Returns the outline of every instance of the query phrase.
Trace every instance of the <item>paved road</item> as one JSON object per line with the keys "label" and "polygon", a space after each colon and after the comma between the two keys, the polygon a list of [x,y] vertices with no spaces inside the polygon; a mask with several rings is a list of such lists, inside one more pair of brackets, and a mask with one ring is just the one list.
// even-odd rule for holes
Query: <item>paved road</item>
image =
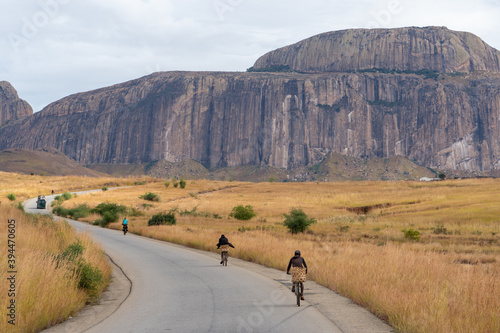
{"label": "paved road", "polygon": [[[113,314],[103,321],[85,332],[250,332],[343,332],[315,308],[305,301],[300,308],[296,306],[294,295],[281,283],[246,269],[232,265],[223,268],[214,257],[166,243],[156,241],[130,234],[124,236],[122,232],[93,226],[75,221],[69,221],[78,230],[89,230],[93,237],[102,244],[106,252],[123,271],[132,282],[130,295]],[[35,198],[25,202],[25,210],[32,212],[41,212],[36,209]],[[52,196],[47,196],[47,201],[51,202]]]}

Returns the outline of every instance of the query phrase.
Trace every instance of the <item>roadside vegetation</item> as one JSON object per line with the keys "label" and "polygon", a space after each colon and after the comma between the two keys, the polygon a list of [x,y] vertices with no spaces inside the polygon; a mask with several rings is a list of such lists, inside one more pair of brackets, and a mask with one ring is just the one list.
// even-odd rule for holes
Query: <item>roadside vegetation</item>
{"label": "roadside vegetation", "polygon": [[[127,213],[135,211],[135,217],[129,217],[129,232],[210,251],[217,251],[213,245],[222,232],[236,246],[229,255],[279,269],[284,270],[294,250],[300,249],[310,266],[308,278],[332,289],[360,304],[387,321],[399,332],[494,332],[500,331],[500,255],[500,191],[500,179],[457,180],[423,183],[418,182],[256,183],[204,181],[187,181],[186,189],[165,187],[165,179],[159,179],[140,186],[78,196],[62,203],[62,207],[69,209],[83,205],[95,207],[104,201],[127,207]],[[154,215],[166,212],[175,213],[175,225],[147,225]],[[248,220],[235,219],[233,208],[251,206],[255,216]],[[308,228],[294,233],[287,225],[287,215],[293,221],[305,221]],[[146,202],[138,197],[147,192],[154,193],[162,197],[161,202]],[[79,219],[92,223],[97,216],[91,215]],[[110,228],[121,229],[120,221],[108,224]]]}
{"label": "roadside vegetation", "polygon": [[[8,302],[13,298],[7,297],[9,287],[7,283],[0,283],[0,315],[2,319],[0,326],[0,332],[13,332],[12,327],[17,332],[36,332],[65,320],[69,317],[74,315],[88,303],[95,301],[110,281],[111,268],[105,257],[100,246],[94,243],[88,234],[76,233],[72,227],[65,222],[54,222],[51,217],[38,215],[28,215],[3,201],[0,205],[0,213],[2,217],[15,220],[15,267],[17,272],[15,284],[16,326],[7,323],[7,311]],[[7,263],[7,249],[8,231],[6,225],[0,231],[0,247],[6,251],[0,251],[0,261]],[[7,277],[7,265],[0,265],[0,276]]]}

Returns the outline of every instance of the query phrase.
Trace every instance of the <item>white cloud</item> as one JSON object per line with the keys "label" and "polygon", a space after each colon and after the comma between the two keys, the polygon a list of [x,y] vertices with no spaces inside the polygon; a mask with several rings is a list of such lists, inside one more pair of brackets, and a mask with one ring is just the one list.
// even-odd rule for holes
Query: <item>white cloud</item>
{"label": "white cloud", "polygon": [[37,111],[47,104],[70,94],[117,83],[143,76],[158,70],[245,71],[261,55],[276,48],[291,44],[318,33],[349,28],[419,26],[436,25],[474,33],[496,48],[500,48],[500,19],[500,0],[480,0],[473,3],[463,0],[424,0],[420,1],[400,0],[278,0],[89,0],[85,1],[67,0],[47,0],[9,1],[3,0],[0,16],[0,80],[10,81],[18,91]]}

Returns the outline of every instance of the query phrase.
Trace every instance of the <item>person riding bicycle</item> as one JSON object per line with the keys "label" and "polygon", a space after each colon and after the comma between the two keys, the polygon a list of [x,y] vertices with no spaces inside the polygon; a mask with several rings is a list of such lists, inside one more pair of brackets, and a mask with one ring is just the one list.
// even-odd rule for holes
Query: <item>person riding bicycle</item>
{"label": "person riding bicycle", "polygon": [[229,247],[235,248],[234,247],[228,240],[225,236],[226,235],[222,234],[217,245],[217,249],[221,248],[221,260],[220,264],[223,264],[223,252],[228,252]]}
{"label": "person riding bicycle", "polygon": [[127,229],[128,231],[128,221],[126,217],[125,217],[122,222],[123,230]]}
{"label": "person riding bicycle", "polygon": [[[305,274],[307,274],[307,266],[304,258],[302,257],[301,256],[301,252],[298,250],[296,250],[293,257],[290,260],[287,269],[287,274],[290,274],[290,270],[292,267],[292,273],[294,270],[298,271],[296,273],[299,277],[295,276],[295,278],[299,278],[302,286],[302,292],[303,290],[303,281],[305,281]],[[293,283],[292,286],[292,292],[295,292],[295,284]],[[292,274],[292,282],[294,282],[294,275]],[[301,294],[301,299],[304,300],[303,294]],[[299,276],[302,275],[304,276]]]}

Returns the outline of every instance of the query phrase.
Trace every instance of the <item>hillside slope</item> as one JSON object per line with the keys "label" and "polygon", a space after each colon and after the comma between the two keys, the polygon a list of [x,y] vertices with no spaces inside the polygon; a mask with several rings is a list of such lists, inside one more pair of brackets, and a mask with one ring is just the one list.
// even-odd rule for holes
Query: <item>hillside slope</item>
{"label": "hillside slope", "polygon": [[97,177],[101,176],[105,176],[105,174],[92,170],[86,168],[56,150],[50,149],[39,149],[34,151],[19,149],[8,149],[0,152],[0,170],[4,172],[20,173],[25,174],[48,175],[46,176],[54,175],[63,176],[72,175]]}

